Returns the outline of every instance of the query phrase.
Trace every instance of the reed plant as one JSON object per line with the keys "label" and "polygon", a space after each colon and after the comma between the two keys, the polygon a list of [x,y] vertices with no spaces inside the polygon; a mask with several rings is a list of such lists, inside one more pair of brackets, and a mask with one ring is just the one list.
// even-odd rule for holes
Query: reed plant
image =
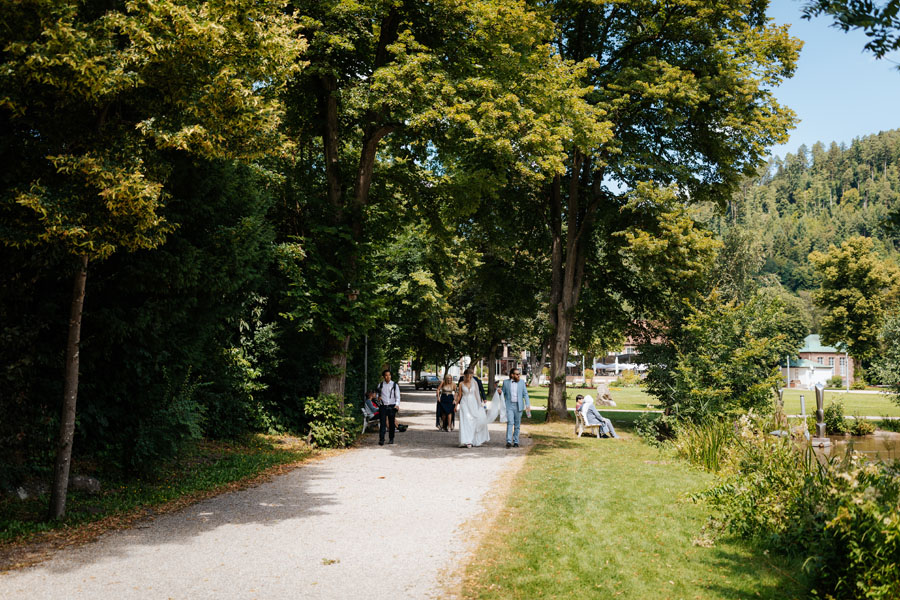
{"label": "reed plant", "polygon": [[711,419],[700,423],[685,423],[680,429],[679,434],[673,444],[678,456],[697,466],[701,467],[711,472],[719,472],[722,468],[725,461],[726,455],[735,442],[735,427],[733,423],[725,419],[715,420]]}

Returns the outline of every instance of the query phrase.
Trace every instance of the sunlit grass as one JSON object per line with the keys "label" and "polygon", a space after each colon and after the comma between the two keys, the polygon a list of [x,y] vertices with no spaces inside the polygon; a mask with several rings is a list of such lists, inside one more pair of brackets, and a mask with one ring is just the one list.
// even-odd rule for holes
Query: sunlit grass
{"label": "sunlit grass", "polygon": [[[857,414],[865,416],[900,416],[900,406],[896,402],[891,394],[880,394],[845,392],[825,391],[825,403],[826,407],[831,401],[837,400],[843,402],[845,415],[851,415]],[[792,389],[784,391],[785,411],[789,414],[800,414],[800,395],[804,396],[806,408],[806,414],[814,414],[816,409],[815,391],[811,390],[799,390]]]}
{"label": "sunlit grass", "polygon": [[[843,402],[845,414],[850,415],[858,414],[866,416],[900,416],[900,405],[894,399],[895,395],[882,393],[877,394],[856,392],[826,391],[825,396],[826,405],[835,399]],[[641,386],[619,388],[611,387],[610,392],[617,404],[616,408],[630,410],[641,410],[656,409],[656,399],[645,391]],[[811,390],[803,390],[789,389],[784,392],[785,409],[788,414],[800,414],[800,396],[804,395],[807,414],[815,414],[815,392]],[[545,406],[549,387],[529,387],[528,391],[533,403],[540,406]],[[567,391],[569,395],[569,407],[574,406],[575,394],[591,394],[596,396],[596,391],[591,388],[580,388],[568,387]],[[773,404],[775,397],[773,392]]]}
{"label": "sunlit grass", "polygon": [[[704,489],[711,482],[711,476],[641,442],[625,430],[622,441],[573,436],[571,422],[528,426],[536,445],[514,483],[505,506],[465,574],[465,598],[503,599],[564,598],[695,599],[748,598],[790,599],[803,597],[804,586],[797,579],[801,566],[781,559],[775,564],[763,554],[737,541],[719,540],[712,547],[700,531],[708,515],[707,508],[686,500],[686,496]],[[544,415],[535,414],[534,422]]]}
{"label": "sunlit grass", "polygon": [[[642,410],[655,409],[656,400],[639,387],[634,387],[622,388],[610,387],[610,393],[617,405],[615,409],[632,410]],[[549,388],[541,386],[527,388],[532,403],[538,406],[546,406]],[[567,404],[570,408],[574,407],[576,394],[597,396],[595,388],[567,387],[568,399]]]}

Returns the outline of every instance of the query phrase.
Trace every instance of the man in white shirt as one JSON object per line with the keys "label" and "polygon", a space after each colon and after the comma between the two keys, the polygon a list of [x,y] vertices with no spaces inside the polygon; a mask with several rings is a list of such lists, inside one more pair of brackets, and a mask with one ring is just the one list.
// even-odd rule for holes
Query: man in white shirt
{"label": "man in white shirt", "polygon": [[384,445],[385,441],[385,433],[389,428],[389,444],[393,444],[394,440],[396,420],[396,413],[399,407],[400,399],[400,392],[398,384],[391,377],[391,372],[388,368],[382,372],[383,380],[377,387],[377,402],[380,408],[379,413],[379,445]]}

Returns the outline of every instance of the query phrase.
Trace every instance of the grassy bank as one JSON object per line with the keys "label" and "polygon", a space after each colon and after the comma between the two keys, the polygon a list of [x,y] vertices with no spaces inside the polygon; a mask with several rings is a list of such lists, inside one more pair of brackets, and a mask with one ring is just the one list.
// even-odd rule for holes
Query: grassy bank
{"label": "grassy bank", "polygon": [[[719,540],[713,545],[700,534],[709,509],[685,500],[685,495],[701,491],[710,483],[710,476],[644,444],[622,427],[623,440],[573,438],[571,423],[529,426],[535,445],[514,484],[507,504],[465,574],[465,597],[470,598],[499,599],[564,598],[573,597],[663,599],[668,598],[714,599],[729,598],[801,598],[803,585],[795,579],[801,566],[779,559],[777,564],[740,542]],[[532,422],[538,422],[543,415],[536,414]]]}
{"label": "grassy bank", "polygon": [[96,535],[98,527],[89,530],[80,526],[103,521],[109,529],[128,523],[132,518],[165,511],[167,507],[176,508],[221,491],[240,487],[240,483],[255,478],[281,466],[298,462],[310,456],[311,450],[298,439],[256,435],[243,442],[200,442],[185,451],[181,458],[160,470],[160,475],[138,479],[120,480],[102,479],[103,490],[97,495],[72,492],[68,496],[66,517],[61,521],[46,522],[47,496],[25,501],[6,497],[0,498],[0,567],[9,562],[8,556],[15,547],[32,541],[41,533],[59,529],[58,535],[75,538],[82,534]]}

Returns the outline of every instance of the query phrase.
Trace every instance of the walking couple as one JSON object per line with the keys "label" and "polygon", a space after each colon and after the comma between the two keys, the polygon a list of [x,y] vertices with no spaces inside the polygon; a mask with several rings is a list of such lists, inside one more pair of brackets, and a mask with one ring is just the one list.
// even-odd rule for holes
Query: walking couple
{"label": "walking couple", "polygon": [[457,387],[454,402],[455,408],[459,415],[459,445],[470,448],[479,446],[489,441],[488,424],[500,417],[501,422],[507,422],[506,448],[518,447],[522,411],[526,410],[530,419],[530,403],[525,383],[520,381],[519,369],[513,369],[510,373],[510,379],[504,383],[502,390],[497,389],[488,408],[483,402],[481,383],[474,378],[472,370],[467,368]]}

